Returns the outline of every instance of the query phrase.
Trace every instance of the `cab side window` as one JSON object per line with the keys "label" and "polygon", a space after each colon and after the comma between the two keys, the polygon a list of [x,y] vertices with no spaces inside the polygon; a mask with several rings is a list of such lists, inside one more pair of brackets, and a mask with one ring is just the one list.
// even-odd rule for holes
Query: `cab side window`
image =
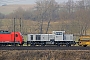
{"label": "cab side window", "polygon": [[33,40],[33,35],[31,35],[31,40]]}
{"label": "cab side window", "polygon": [[41,40],[41,35],[36,35],[36,40]]}

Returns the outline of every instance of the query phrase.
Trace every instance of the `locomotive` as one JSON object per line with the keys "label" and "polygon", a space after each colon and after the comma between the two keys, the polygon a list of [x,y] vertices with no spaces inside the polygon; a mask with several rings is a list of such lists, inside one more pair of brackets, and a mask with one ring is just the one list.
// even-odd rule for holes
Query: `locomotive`
{"label": "locomotive", "polygon": [[13,45],[19,45],[17,44],[22,45],[24,44],[24,40],[22,34],[19,32],[10,32],[1,30],[0,33],[0,46]]}
{"label": "locomotive", "polygon": [[65,34],[65,31],[53,31],[52,34],[28,34],[27,45],[34,46],[39,45],[43,46],[48,45],[57,45],[58,46],[63,45],[68,46],[75,45],[76,44],[73,38],[73,34]]}

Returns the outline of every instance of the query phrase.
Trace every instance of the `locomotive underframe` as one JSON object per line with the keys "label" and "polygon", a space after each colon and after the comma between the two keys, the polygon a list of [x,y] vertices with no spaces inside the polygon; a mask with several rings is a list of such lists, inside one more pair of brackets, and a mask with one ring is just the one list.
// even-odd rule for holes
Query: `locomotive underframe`
{"label": "locomotive underframe", "polygon": [[21,42],[0,42],[0,46],[4,46],[11,45],[13,46],[16,45],[14,46],[18,45],[23,45],[24,43],[24,42],[21,44],[19,43]]}
{"label": "locomotive underframe", "polygon": [[41,45],[39,46],[51,45],[64,46],[62,45],[69,46],[77,44],[74,42],[76,41],[27,41],[27,47],[28,45],[32,46]]}

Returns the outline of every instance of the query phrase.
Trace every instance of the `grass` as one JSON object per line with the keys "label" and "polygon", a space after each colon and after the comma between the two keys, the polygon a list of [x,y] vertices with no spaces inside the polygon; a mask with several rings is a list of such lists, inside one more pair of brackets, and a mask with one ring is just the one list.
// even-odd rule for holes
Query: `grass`
{"label": "grass", "polygon": [[0,60],[90,60],[90,50],[1,50],[0,53]]}

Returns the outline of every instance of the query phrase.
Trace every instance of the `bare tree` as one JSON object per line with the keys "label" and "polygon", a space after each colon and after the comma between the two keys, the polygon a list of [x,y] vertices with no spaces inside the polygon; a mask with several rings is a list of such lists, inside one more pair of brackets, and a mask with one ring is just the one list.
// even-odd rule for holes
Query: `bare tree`
{"label": "bare tree", "polygon": [[58,9],[59,8],[57,2],[56,4],[55,0],[39,0],[35,3],[37,4],[36,8],[37,18],[40,23],[39,22],[40,26],[39,25],[40,29],[40,33],[43,33],[43,21],[44,21],[48,20],[48,24],[46,29],[46,33],[47,33],[50,25],[50,21],[56,18],[57,13],[56,13]]}
{"label": "bare tree", "polygon": [[90,11],[88,10],[84,10],[82,9],[76,12],[76,19],[78,20],[80,28],[80,35],[84,35],[82,34],[86,35],[87,33],[86,32],[89,28],[90,23],[89,25],[90,19]]}

